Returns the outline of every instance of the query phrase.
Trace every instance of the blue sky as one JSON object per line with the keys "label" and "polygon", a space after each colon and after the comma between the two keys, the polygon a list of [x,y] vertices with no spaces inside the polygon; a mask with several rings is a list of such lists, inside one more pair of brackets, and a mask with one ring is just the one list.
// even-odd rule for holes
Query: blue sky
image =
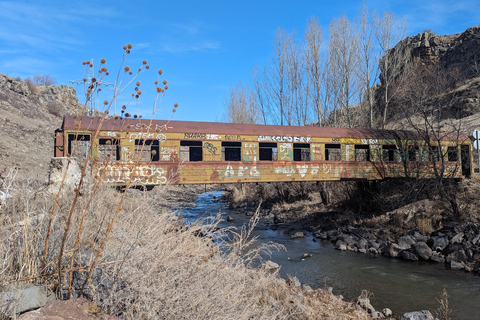
{"label": "blue sky", "polygon": [[[134,46],[126,64],[135,69],[146,59],[151,68],[141,76],[143,94],[140,103],[140,113],[147,117],[153,103],[153,82],[156,78],[156,70],[162,69],[169,86],[167,93],[155,118],[170,118],[173,103],[179,103],[179,108],[173,119],[193,121],[220,121],[224,111],[223,104],[225,95],[231,85],[240,81],[247,83],[254,65],[264,65],[272,53],[272,41],[277,27],[296,32],[301,38],[308,17],[317,16],[326,32],[330,20],[345,14],[353,19],[362,1],[264,0],[230,1],[226,0],[204,1],[193,0],[121,1],[64,1],[0,1],[0,73],[23,78],[37,74],[53,75],[59,84],[67,84],[71,80],[81,79],[85,76],[81,61],[93,59],[98,68],[100,58],[105,58],[111,75],[104,80],[113,82],[122,56],[122,45],[130,43]],[[389,11],[401,18],[405,18],[408,24],[407,36],[415,35],[425,29],[432,29],[438,34],[450,34],[462,32],[469,27],[480,24],[480,0],[436,1],[408,0],[374,0],[365,2],[371,11]],[[101,100],[108,99],[112,91],[103,88]],[[83,86],[76,85],[79,98],[83,101]],[[128,93],[119,98],[120,104],[127,100]],[[136,113],[136,107],[130,107],[130,112]]]}

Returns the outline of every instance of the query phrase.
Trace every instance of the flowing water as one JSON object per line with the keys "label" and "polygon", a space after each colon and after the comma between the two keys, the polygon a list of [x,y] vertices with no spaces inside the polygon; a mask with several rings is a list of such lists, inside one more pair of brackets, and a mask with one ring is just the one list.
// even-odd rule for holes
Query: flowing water
{"label": "flowing water", "polygon": [[[429,309],[433,314],[439,306],[438,299],[444,287],[448,293],[452,319],[480,319],[480,277],[469,273],[446,270],[442,264],[387,258],[358,253],[335,250],[329,241],[314,241],[311,232],[302,239],[292,239],[281,230],[271,230],[264,223],[260,223],[252,234],[258,237],[258,243],[273,241],[284,245],[288,251],[273,252],[269,259],[281,265],[280,273],[283,277],[293,275],[313,288],[333,287],[333,292],[344,296],[347,300],[352,300],[359,296],[363,290],[367,290],[374,295],[370,298],[374,307],[378,310],[388,307],[398,316],[405,312]],[[248,217],[230,210],[221,202],[215,203],[214,199],[221,196],[222,190],[200,194],[196,202],[197,208],[179,208],[187,222],[202,217],[214,216],[220,212],[224,221],[228,215],[234,218],[234,222],[221,222],[219,227],[234,226],[240,228],[248,222]],[[302,261],[302,257],[305,252],[313,256]]]}

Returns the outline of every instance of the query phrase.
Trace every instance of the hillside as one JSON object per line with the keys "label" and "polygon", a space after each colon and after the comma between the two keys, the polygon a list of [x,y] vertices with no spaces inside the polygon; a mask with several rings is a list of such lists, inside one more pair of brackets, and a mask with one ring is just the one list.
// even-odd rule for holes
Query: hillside
{"label": "hillside", "polygon": [[[471,135],[474,129],[480,129],[480,26],[468,28],[464,33],[449,35],[437,35],[431,32],[424,32],[400,41],[381,61],[404,61],[398,71],[386,70],[381,62],[382,73],[380,77],[381,84],[376,91],[377,103],[384,93],[386,85],[385,74],[395,72],[398,80],[404,77],[406,83],[421,72],[416,66],[437,67],[450,81],[447,88],[430,97],[430,103],[443,109],[442,113],[444,122],[455,120],[460,124],[462,133]],[[406,128],[407,125],[402,111],[405,107],[405,101],[395,96],[392,104],[397,104],[395,113],[390,114],[388,127],[393,129]],[[410,65],[414,65],[415,70],[408,70]],[[404,94],[401,87],[397,96]],[[432,83],[431,87],[441,85],[438,83]],[[414,85],[421,86],[425,84],[420,82]],[[439,82],[438,78],[433,80]]]}
{"label": "hillside", "polygon": [[77,99],[75,89],[67,85],[57,86],[42,86],[28,85],[24,82],[0,73],[0,134],[2,138],[0,142],[0,182],[8,173],[10,167],[18,169],[17,178],[24,179],[46,180],[50,160],[53,155],[53,135],[56,128],[60,127],[64,115],[81,110],[82,106]]}

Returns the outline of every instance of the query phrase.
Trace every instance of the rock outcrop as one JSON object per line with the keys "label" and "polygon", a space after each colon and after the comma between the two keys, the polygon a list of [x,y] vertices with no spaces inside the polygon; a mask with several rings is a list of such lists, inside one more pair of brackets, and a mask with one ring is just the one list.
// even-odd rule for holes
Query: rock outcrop
{"label": "rock outcrop", "polygon": [[82,106],[77,99],[75,89],[69,86],[36,86],[0,73],[0,133],[2,137],[0,141],[0,180],[6,176],[10,168],[15,168],[19,170],[16,178],[27,179],[44,180],[47,176],[50,160],[53,155],[53,135],[56,128],[60,127],[64,115],[81,112]]}

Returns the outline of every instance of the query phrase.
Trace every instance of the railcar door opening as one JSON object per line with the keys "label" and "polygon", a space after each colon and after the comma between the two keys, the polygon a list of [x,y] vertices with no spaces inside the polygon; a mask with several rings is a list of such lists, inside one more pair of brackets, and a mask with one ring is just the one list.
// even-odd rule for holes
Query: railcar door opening
{"label": "railcar door opening", "polygon": [[461,145],[461,159],[462,171],[462,175],[468,178],[471,176],[471,165],[470,146],[468,145]]}

